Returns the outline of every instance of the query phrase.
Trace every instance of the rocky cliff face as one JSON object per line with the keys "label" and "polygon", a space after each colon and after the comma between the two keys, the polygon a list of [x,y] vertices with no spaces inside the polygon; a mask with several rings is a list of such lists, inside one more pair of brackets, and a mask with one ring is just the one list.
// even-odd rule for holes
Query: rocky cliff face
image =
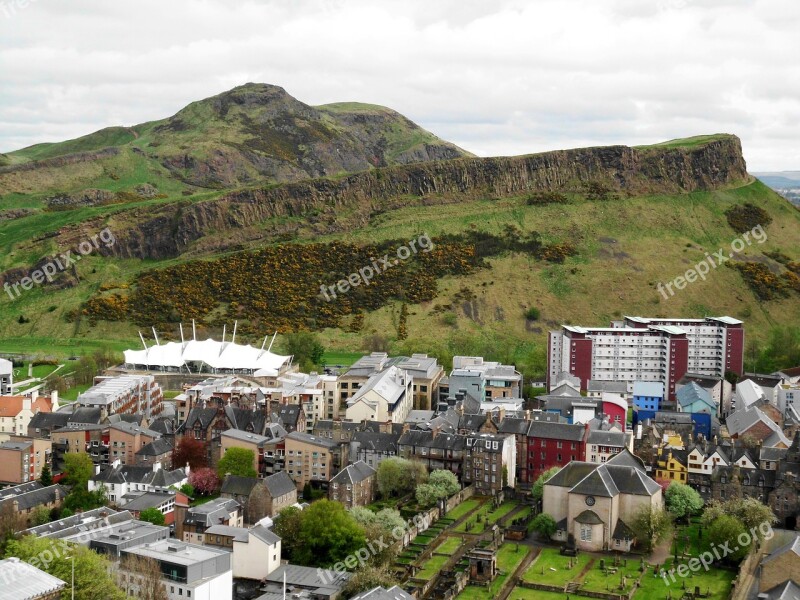
{"label": "rocky cliff face", "polygon": [[[178,256],[207,236],[213,237],[214,243],[207,247],[217,251],[234,246],[242,240],[233,233],[276,217],[306,217],[312,220],[322,215],[335,215],[347,210],[360,216],[348,222],[329,226],[328,231],[357,227],[375,213],[400,206],[452,202],[469,199],[514,197],[537,191],[581,192],[588,182],[601,183],[624,194],[635,195],[659,193],[675,194],[726,187],[748,179],[739,139],[734,136],[723,136],[701,146],[686,148],[632,148],[621,146],[570,150],[507,158],[468,158],[400,166],[351,175],[337,180],[317,179],[265,188],[244,189],[227,193],[217,199],[195,203],[185,202],[163,206],[154,214],[151,209],[126,211],[111,222],[118,240],[111,253],[124,258],[164,258]],[[63,231],[66,240],[75,235],[75,231]],[[135,223],[123,231],[120,223]]]}

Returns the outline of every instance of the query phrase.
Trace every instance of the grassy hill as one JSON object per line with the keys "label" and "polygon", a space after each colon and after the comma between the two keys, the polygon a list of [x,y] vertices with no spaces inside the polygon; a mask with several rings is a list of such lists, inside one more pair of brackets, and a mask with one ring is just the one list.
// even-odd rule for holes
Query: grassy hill
{"label": "grassy hill", "polygon": [[[0,352],[36,351],[69,355],[104,344],[116,349],[139,345],[137,331],[155,324],[163,337],[175,336],[178,321],[197,318],[201,334],[219,335],[223,323],[239,319],[241,339],[254,341],[273,330],[317,329],[331,350],[344,352],[388,347],[396,352],[431,351],[445,360],[454,353],[478,353],[527,365],[530,373],[542,369],[547,330],[564,322],[599,325],[624,315],[696,317],[725,314],[745,319],[749,338],[763,339],[770,327],[798,322],[800,305],[791,274],[800,260],[800,212],[746,172],[737,139],[727,135],[701,136],[638,148],[597,148],[500,159],[438,156],[437,152],[463,154],[389,109],[350,102],[310,108],[268,86],[246,87],[191,105],[170,119],[130,128],[111,128],[64,144],[40,145],[5,155],[0,180],[3,209],[23,211],[0,221],[1,270],[5,281],[17,281],[50,254],[61,252],[107,226],[116,234],[117,245],[88,254],[53,285],[37,286],[15,299],[4,297],[0,318]],[[670,281],[741,235],[731,227],[728,210],[745,205],[764,222],[767,240],[746,246],[731,262],[761,264],[782,289],[771,301],[725,264],[666,300],[656,284]],[[417,255],[330,303],[318,297],[320,285],[329,285],[423,233],[436,241],[436,253]],[[347,166],[358,174],[313,170],[325,163],[329,133],[364,160]],[[62,193],[83,199],[88,186],[117,194],[110,202],[70,204],[47,208],[45,198]],[[269,156],[289,183],[280,183],[253,155]],[[146,183],[158,191],[136,196],[136,187]],[[294,144],[300,131],[309,135],[310,144]],[[316,178],[294,181],[302,173]]]}

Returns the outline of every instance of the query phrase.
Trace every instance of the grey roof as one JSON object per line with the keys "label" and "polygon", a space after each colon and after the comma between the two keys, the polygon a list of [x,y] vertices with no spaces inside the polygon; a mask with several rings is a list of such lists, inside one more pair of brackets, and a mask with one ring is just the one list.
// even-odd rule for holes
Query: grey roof
{"label": "grey roof", "polygon": [[398,446],[407,446],[420,447],[455,450],[455,451],[462,450],[466,447],[466,436],[448,433],[443,433],[435,434],[431,431],[412,430],[403,433],[398,442]]}
{"label": "grey roof", "polygon": [[67,413],[51,412],[52,413],[38,412],[32,418],[28,426],[30,430],[40,429],[56,429],[66,426],[71,416]]}
{"label": "grey roof", "polygon": [[21,442],[13,441],[8,441],[0,443],[0,449],[9,450],[25,450],[31,447],[33,443],[32,441],[19,441]]}
{"label": "grey roof", "polygon": [[460,419],[458,426],[459,430],[478,431],[485,423],[488,418],[486,414],[476,415],[473,414],[469,415],[464,414]]}
{"label": "grey roof", "polygon": [[296,431],[287,434],[285,439],[289,439],[323,447],[327,449],[334,449],[339,445],[331,440],[330,440],[308,434],[304,432]]}
{"label": "grey roof", "polygon": [[788,543],[780,547],[762,560],[762,564],[767,564],[778,557],[790,552],[794,553],[800,559],[800,534],[798,534]]}
{"label": "grey roof", "polygon": [[158,456],[172,451],[173,449],[172,445],[165,439],[161,438],[157,438],[152,442],[148,443],[138,450],[135,454],[141,456]]}
{"label": "grey roof", "polygon": [[569,491],[572,493],[587,495],[606,497],[613,497],[619,495],[619,490],[607,469],[602,464],[585,477],[575,486]]}
{"label": "grey roof", "polygon": [[627,394],[627,382],[618,381],[590,380],[587,383],[587,392],[607,392],[612,393]]}
{"label": "grey roof", "polygon": [[130,423],[140,425],[144,419],[144,414],[128,414],[124,413],[120,414],[118,413],[107,416],[105,422],[111,424],[122,422]]}
{"label": "grey roof", "polygon": [[351,600],[412,600],[415,598],[396,585],[391,588],[387,589],[383,587],[377,587],[371,590],[362,593],[352,597]]}
{"label": "grey roof", "polygon": [[530,425],[530,420],[519,418],[510,418],[506,417],[501,421],[498,427],[498,433],[521,435],[527,435]]}
{"label": "grey roof", "polygon": [[612,535],[612,539],[624,540],[625,539],[633,539],[636,537],[632,529],[620,519],[618,519],[617,524]]}
{"label": "grey roof", "polygon": [[66,495],[66,490],[61,486],[57,484],[25,492],[18,495],[7,496],[0,501],[0,507],[6,503],[12,503],[16,502],[20,511],[47,504],[54,502],[56,498],[56,493],[62,500]]}
{"label": "grey roof", "polygon": [[570,441],[582,441],[584,437],[585,429],[583,425],[578,424],[558,423],[539,421],[531,421],[528,432],[529,437],[552,439],[558,439]]}
{"label": "grey roof", "polygon": [[65,588],[65,582],[39,569],[28,563],[17,558],[8,558],[0,561],[0,578],[4,583],[0,588],[0,600],[30,600],[47,596]]}
{"label": "grey roof", "polygon": [[296,491],[296,485],[286,471],[279,471],[279,472],[269,476],[264,479],[264,482],[270,495],[273,499],[279,497],[289,494]]}
{"label": "grey roof", "polygon": [[327,589],[327,595],[331,595],[341,589],[352,577],[351,573],[287,564],[279,567],[267,576],[264,581],[283,586],[285,573],[287,587],[297,587],[310,590],[320,590],[323,595]]}
{"label": "grey roof", "polygon": [[400,435],[392,433],[384,433],[368,431],[360,431],[353,434],[353,441],[359,444],[362,449],[381,453],[385,452],[390,455],[396,455],[398,442]]}
{"label": "grey roof", "polygon": [[635,468],[645,473],[644,461],[630,452],[626,447],[624,449],[609,459],[606,463],[607,465],[631,467]]}
{"label": "grey roof", "polygon": [[133,483],[146,484],[155,487],[169,487],[178,483],[187,477],[184,468],[175,469],[171,471],[161,469],[155,470],[150,466],[120,465],[116,467],[106,466],[101,468],[100,472],[92,477],[93,481],[111,484]]}
{"label": "grey roof", "polygon": [[788,451],[788,448],[766,447],[761,446],[760,450],[760,454],[759,456],[760,460],[773,461],[778,461],[783,459],[786,455]]}
{"label": "grey roof", "polygon": [[349,483],[358,483],[376,475],[376,470],[371,467],[361,460],[359,460],[343,469],[331,479],[331,482],[344,484]]}
{"label": "grey roof", "polygon": [[258,478],[254,477],[244,477],[227,473],[222,483],[220,491],[221,494],[227,494],[237,496],[249,496],[253,489],[258,483]]}
{"label": "grey roof", "polygon": [[564,467],[545,484],[570,488],[570,493],[606,497],[613,497],[620,493],[636,495],[646,495],[651,496],[661,489],[659,485],[646,474],[640,465],[619,464],[625,462],[630,462],[630,457],[623,456],[622,460],[617,465],[610,461],[604,464],[597,464],[578,461],[573,461]]}
{"label": "grey roof", "polygon": [[[68,423],[72,423],[99,424],[102,419],[102,409],[98,407],[78,407],[69,413]],[[67,405],[71,407],[75,405]]]}
{"label": "grey roof", "polygon": [[220,524],[220,520],[227,520],[232,512],[237,511],[240,507],[239,503],[233,499],[219,498],[201,505],[189,508],[186,514],[185,523],[199,523],[206,526]]}
{"label": "grey roof", "polygon": [[8,497],[17,495],[39,489],[45,487],[38,481],[31,481],[29,482],[6,488],[0,490],[0,500]]}
{"label": "grey roof", "polygon": [[205,535],[213,535],[231,537],[235,540],[234,541],[247,543],[249,538],[248,529],[243,527],[236,527],[225,525],[213,525],[205,531]]}
{"label": "grey roof", "polygon": [[[800,586],[790,579],[786,579],[788,580],[768,590],[765,595],[766,600],[800,600]],[[765,597],[760,594],[759,598]]]}
{"label": "grey roof", "polygon": [[125,511],[119,512],[106,506],[95,509],[76,514],[62,519],[27,529],[22,533],[46,537],[59,537],[69,535],[79,530],[84,531],[119,522],[132,520],[131,512]]}
{"label": "grey roof", "polygon": [[685,408],[697,402],[701,402],[707,406],[712,414],[716,411],[716,405],[709,392],[704,388],[692,381],[680,388],[676,394],[677,401],[681,407]]}
{"label": "grey roof", "polygon": [[229,429],[221,433],[221,437],[234,439],[245,442],[251,443],[259,447],[263,447],[263,445],[271,439],[257,433],[244,431],[237,429]]}
{"label": "grey roof", "polygon": [[405,420],[405,422],[410,423],[424,423],[429,421],[435,417],[435,411],[431,410],[411,410]]}
{"label": "grey roof", "polygon": [[198,422],[202,429],[207,429],[218,413],[217,408],[211,408],[193,407],[189,413],[181,428],[184,429],[193,429]]}
{"label": "grey roof", "polygon": [[244,408],[227,405],[225,408],[225,413],[233,428],[244,431],[248,431],[260,434],[263,432],[267,421],[265,411],[255,411]]}
{"label": "grey roof", "polygon": [[596,429],[589,432],[587,443],[597,445],[624,447],[625,445],[625,433],[618,431],[609,431]]}
{"label": "grey roof", "polygon": [[166,501],[175,497],[175,493],[163,492],[132,492],[123,496],[123,500],[127,500],[124,504],[120,502],[119,505],[128,511],[135,512],[140,512],[149,508],[158,507]]}
{"label": "grey roof", "polygon": [[152,430],[162,434],[163,435],[170,435],[174,434],[175,430],[174,422],[170,419],[166,417],[161,417],[156,419],[151,422],[149,428]]}
{"label": "grey roof", "polygon": [[109,428],[112,429],[133,435],[138,434],[155,438],[159,438],[161,434],[157,432],[140,426],[134,423],[123,421],[109,424]]}
{"label": "grey roof", "polygon": [[281,538],[277,535],[271,530],[266,527],[258,525],[250,529],[250,533],[262,541],[270,545],[274,545],[281,541]]}

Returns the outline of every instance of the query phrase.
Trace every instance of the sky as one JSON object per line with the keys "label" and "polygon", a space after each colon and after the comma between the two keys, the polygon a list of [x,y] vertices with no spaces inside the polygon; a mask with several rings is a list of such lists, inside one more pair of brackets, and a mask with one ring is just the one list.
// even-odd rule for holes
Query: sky
{"label": "sky", "polygon": [[0,0],[0,153],[41,142],[71,139],[110,125],[131,125],[170,116],[192,101],[211,96],[246,82],[275,83],[306,104],[359,101],[389,106],[443,138],[481,156],[522,154],[564,148],[617,144],[636,145],[701,134],[725,132],[740,136],[750,171],[800,170],[800,3],[796,0],[203,0]]}

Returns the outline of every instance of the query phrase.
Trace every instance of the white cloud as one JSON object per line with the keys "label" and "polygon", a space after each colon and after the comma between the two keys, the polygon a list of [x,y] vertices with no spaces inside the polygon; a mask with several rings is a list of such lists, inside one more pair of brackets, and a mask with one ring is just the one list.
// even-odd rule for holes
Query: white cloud
{"label": "white cloud", "polygon": [[0,0],[0,149],[9,150],[38,142],[75,137],[109,125],[130,125],[167,116],[191,102],[248,81],[275,83],[308,104],[352,100],[383,104],[395,108],[439,135],[481,155],[513,154],[584,145],[645,143],[700,133],[729,132],[740,135],[751,170],[799,169],[800,66],[797,62],[800,4],[791,0],[500,0],[379,1],[355,0],[246,1],[242,0],[115,0]]}

